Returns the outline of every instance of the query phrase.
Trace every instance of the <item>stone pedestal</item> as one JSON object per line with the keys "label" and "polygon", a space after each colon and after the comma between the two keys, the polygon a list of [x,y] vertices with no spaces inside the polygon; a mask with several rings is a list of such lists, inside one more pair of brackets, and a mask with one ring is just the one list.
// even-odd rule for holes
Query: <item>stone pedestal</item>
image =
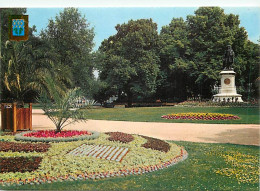
{"label": "stone pedestal", "polygon": [[243,96],[239,94],[237,94],[235,83],[235,75],[236,73],[232,70],[225,70],[220,72],[221,78],[221,87],[218,94],[214,95],[213,98],[213,102],[243,102],[243,101],[241,97]]}

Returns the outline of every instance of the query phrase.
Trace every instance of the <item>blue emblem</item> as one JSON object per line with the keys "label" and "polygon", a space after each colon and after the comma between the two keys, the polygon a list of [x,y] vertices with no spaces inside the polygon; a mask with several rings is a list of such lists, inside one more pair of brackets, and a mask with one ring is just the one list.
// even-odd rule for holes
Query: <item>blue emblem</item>
{"label": "blue emblem", "polygon": [[25,36],[25,30],[24,19],[12,19],[12,35],[15,36]]}

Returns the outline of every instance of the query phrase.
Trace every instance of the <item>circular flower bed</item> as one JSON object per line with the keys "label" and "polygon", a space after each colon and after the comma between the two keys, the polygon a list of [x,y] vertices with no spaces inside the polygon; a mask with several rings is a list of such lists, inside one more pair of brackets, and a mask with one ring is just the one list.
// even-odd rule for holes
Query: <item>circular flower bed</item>
{"label": "circular flower bed", "polygon": [[64,137],[70,137],[84,135],[90,135],[93,133],[86,131],[79,131],[73,130],[57,132],[54,130],[39,130],[41,131],[37,131],[23,134],[23,136],[30,137],[44,138],[48,138],[51,137],[49,138]]}
{"label": "circular flower bed", "polygon": [[[0,156],[0,186],[31,184],[40,184],[56,182],[79,180],[95,180],[112,177],[123,177],[129,175],[139,175],[163,169],[175,164],[187,158],[188,155],[184,148],[170,142],[144,136],[133,135],[117,132],[104,134],[102,132],[98,138],[91,140],[83,140],[71,142],[45,143],[46,145],[50,145],[45,152],[40,152],[36,149],[43,146],[42,143],[18,143],[14,140],[14,136],[0,136],[4,141],[0,142],[0,148],[4,148]],[[15,150],[10,150],[7,142],[15,144]],[[30,144],[30,150],[23,150],[23,144]],[[21,147],[19,150],[17,147]]]}
{"label": "circular flower bed", "polygon": [[99,135],[99,133],[97,132],[91,131],[93,132],[87,131],[82,131],[72,130],[66,131],[66,130],[59,132],[55,132],[55,130],[43,130],[39,131],[32,131],[19,133],[15,135],[15,140],[20,141],[40,142],[52,142],[75,141],[87,139],[88,140],[92,139],[96,139]]}
{"label": "circular flower bed", "polygon": [[237,116],[235,116],[230,114],[212,113],[172,113],[174,114],[170,114],[162,116],[161,118],[170,119],[174,119],[191,120],[232,120],[241,119]]}

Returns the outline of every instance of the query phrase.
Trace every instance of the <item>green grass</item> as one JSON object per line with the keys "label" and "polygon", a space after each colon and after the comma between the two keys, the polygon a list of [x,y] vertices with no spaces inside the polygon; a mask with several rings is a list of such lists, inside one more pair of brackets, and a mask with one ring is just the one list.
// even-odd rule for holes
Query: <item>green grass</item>
{"label": "green grass", "polygon": [[[108,108],[96,109],[84,110],[86,117],[84,118],[89,119],[104,120],[127,121],[150,122],[157,122],[180,123],[207,123],[230,124],[259,124],[259,108],[248,108],[234,107],[230,108],[226,107],[142,107],[138,108]],[[236,115],[241,118],[238,120],[210,121],[202,121],[180,120],[173,120],[161,119],[161,116],[172,113],[180,113],[183,112],[197,112],[220,113],[224,113]]]}
{"label": "green grass", "polygon": [[[258,168],[259,152],[259,147],[255,146],[248,146],[228,144],[212,144],[185,142],[174,142],[185,147],[189,154],[189,158],[178,164],[167,169],[161,170],[155,172],[137,176],[130,176],[119,178],[112,178],[95,181],[80,181],[56,183],[40,185],[30,185],[6,187],[3,189],[19,190],[17,189],[28,190],[105,190],[103,191],[112,190],[192,190],[239,190],[243,191],[252,190],[259,190],[259,172]],[[229,169],[238,172],[230,176],[217,174],[216,171],[221,170],[226,170]],[[236,158],[235,162],[226,162],[224,156],[233,156]]]}

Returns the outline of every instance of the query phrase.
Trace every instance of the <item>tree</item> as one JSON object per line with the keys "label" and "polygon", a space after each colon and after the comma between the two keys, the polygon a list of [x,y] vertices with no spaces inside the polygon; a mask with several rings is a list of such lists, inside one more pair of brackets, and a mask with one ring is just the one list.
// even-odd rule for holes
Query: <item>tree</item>
{"label": "tree", "polygon": [[245,29],[239,26],[240,23],[238,15],[229,14],[225,14],[223,9],[218,7],[201,7],[195,11],[195,15],[188,15],[186,22],[181,18],[177,19],[173,19],[169,25],[162,28],[160,36],[160,55],[162,75],[158,80],[164,79],[162,85],[157,89],[171,91],[162,93],[166,98],[168,94],[172,98],[184,99],[188,96],[196,96],[200,95],[204,98],[211,98],[213,85],[219,80],[219,73],[223,68],[223,56],[228,44],[231,45],[235,53],[235,63],[233,67],[237,74],[236,77],[237,81],[236,84],[244,89],[249,80],[250,79],[244,76],[246,71],[249,72],[249,65],[254,65],[253,67],[256,68],[257,56],[257,45],[254,45],[248,41],[247,33]]}
{"label": "tree", "polygon": [[247,34],[244,28],[239,26],[240,23],[238,15],[229,14],[225,14],[223,9],[218,7],[201,7],[195,11],[195,16],[188,16],[187,19],[189,36],[188,36],[192,50],[191,58],[195,64],[190,69],[190,74],[193,78],[195,82],[195,85],[199,91],[195,93],[201,94],[205,98],[210,98],[212,94],[211,95],[211,90],[215,82],[219,80],[219,73],[223,68],[223,55],[227,47],[227,45],[231,45],[237,56],[236,57],[234,68],[238,75],[239,76],[241,72],[240,68],[244,61],[241,55],[242,51],[247,39]]}
{"label": "tree", "polygon": [[2,94],[5,94],[3,87],[4,86],[3,81],[4,77],[3,73],[4,74],[5,65],[2,60],[2,59],[4,52],[5,44],[8,39],[8,25],[9,15],[22,15],[27,12],[25,8],[0,8],[0,18],[1,36],[1,41],[0,56],[1,60],[0,67],[1,74],[0,72],[1,79],[0,94],[1,95],[0,98],[2,98]]}
{"label": "tree", "polygon": [[38,93],[40,93],[47,89],[45,78],[47,75],[55,79],[56,84],[56,88],[60,91],[64,91],[66,88],[65,84],[70,82],[70,71],[65,68],[67,67],[59,67],[59,65],[54,63],[52,59],[52,55],[46,54],[48,47],[45,43],[37,37],[31,36],[29,40],[24,42],[13,42],[7,41],[1,61],[3,64],[2,70],[3,74],[3,89],[5,97],[2,99],[15,99],[12,101],[17,101],[21,102],[25,101],[29,96],[32,100]]}
{"label": "tree", "polygon": [[150,19],[141,19],[135,21],[131,20],[126,24],[118,25],[116,26],[117,34],[114,35],[103,41],[99,49],[105,56],[100,66],[100,79],[106,82],[110,88],[110,91],[115,92],[120,96],[124,92],[127,96],[128,106],[131,107],[133,99],[136,95],[148,96],[156,92],[156,80],[159,70],[157,50],[158,46],[158,40],[157,25]]}
{"label": "tree", "polygon": [[9,15],[24,15],[26,12],[26,8],[1,8],[0,11],[1,19],[0,17],[1,23],[1,48],[3,49],[5,45],[5,42],[9,39],[8,36],[8,25]]}
{"label": "tree", "polygon": [[[52,121],[55,124],[56,128],[56,132],[61,132],[61,131],[64,127],[69,125],[80,121],[84,121],[83,114],[83,113],[76,109],[72,109],[72,105],[76,102],[77,98],[81,96],[80,89],[76,88],[68,90],[64,93],[62,94],[58,91],[57,90],[55,82],[50,78],[46,77],[46,80],[48,88],[48,93],[44,93],[39,97],[38,101],[42,107],[42,108],[45,113]],[[51,94],[51,99],[48,95],[49,91]]]}
{"label": "tree", "polygon": [[158,80],[157,97],[164,99],[171,98],[175,101],[179,101],[185,99],[186,99],[188,90],[187,89],[189,81],[187,64],[190,63],[188,59],[190,54],[190,45],[188,40],[187,23],[181,18],[173,18],[170,24],[167,26],[162,27],[159,38],[160,40],[160,47],[159,51],[160,59],[160,74]]}
{"label": "tree", "polygon": [[86,94],[91,86],[91,82],[93,79],[93,71],[92,57],[91,52],[94,44],[93,43],[94,34],[93,30],[85,18],[76,8],[65,8],[64,11],[59,13],[54,19],[56,20],[50,19],[47,28],[40,33],[41,38],[49,43],[52,47],[50,51],[57,52],[56,59],[64,66],[68,66],[72,72],[73,76],[73,87],[80,87]]}

